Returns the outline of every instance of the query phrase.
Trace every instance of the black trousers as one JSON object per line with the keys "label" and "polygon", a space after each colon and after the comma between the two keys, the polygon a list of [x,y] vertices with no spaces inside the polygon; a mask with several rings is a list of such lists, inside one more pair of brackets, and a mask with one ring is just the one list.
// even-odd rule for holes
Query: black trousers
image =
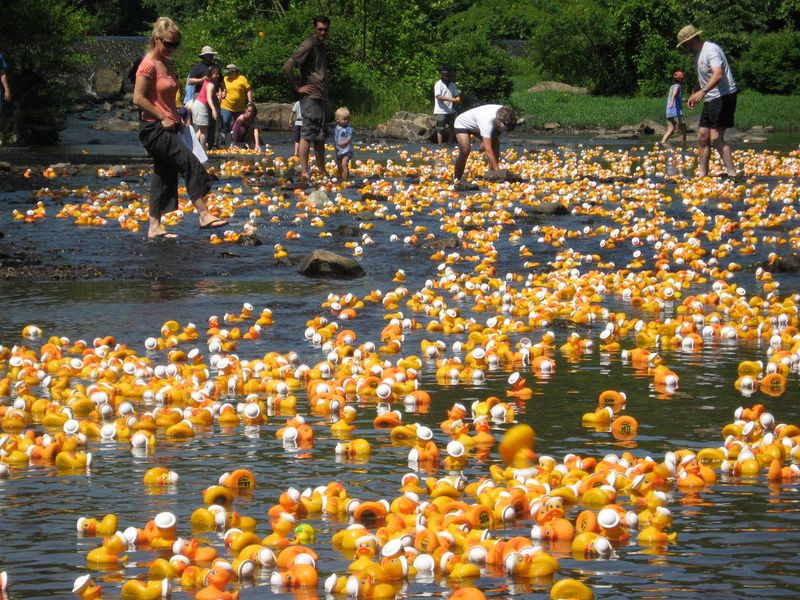
{"label": "black trousers", "polygon": [[204,167],[180,139],[177,128],[166,129],[158,122],[141,121],[139,138],[147,152],[154,160],[149,207],[149,216],[159,219],[162,214],[176,210],[178,206],[178,176],[181,175],[185,180],[189,199],[194,200],[204,197],[211,189],[212,179]]}

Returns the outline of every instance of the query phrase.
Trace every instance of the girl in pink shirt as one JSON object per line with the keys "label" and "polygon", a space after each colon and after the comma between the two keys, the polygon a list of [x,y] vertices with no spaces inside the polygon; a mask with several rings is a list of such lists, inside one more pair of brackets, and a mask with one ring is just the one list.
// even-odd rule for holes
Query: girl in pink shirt
{"label": "girl in pink shirt", "polygon": [[180,30],[172,20],[161,16],[153,25],[148,51],[137,69],[133,98],[134,103],[141,111],[140,139],[154,163],[150,194],[148,239],[178,237],[167,231],[161,221],[161,215],[178,209],[178,174],[185,178],[188,195],[196,207],[201,228],[212,228],[224,226],[228,222],[209,213],[205,198],[210,190],[213,178],[179,138],[178,133],[181,127],[175,102],[179,84],[172,57],[173,52],[179,47],[181,40]]}

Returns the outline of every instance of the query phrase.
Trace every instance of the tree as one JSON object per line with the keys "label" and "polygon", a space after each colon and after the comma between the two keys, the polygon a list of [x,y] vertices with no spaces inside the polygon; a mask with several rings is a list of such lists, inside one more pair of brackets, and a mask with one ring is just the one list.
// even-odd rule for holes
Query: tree
{"label": "tree", "polygon": [[755,36],[751,46],[742,56],[737,66],[736,72],[741,78],[741,83],[747,88],[751,88],[763,93],[782,94],[791,94],[795,95],[800,93],[800,33],[792,30]]}
{"label": "tree", "polygon": [[491,41],[502,39],[528,39],[543,16],[539,3],[523,0],[478,0],[460,12],[454,12],[445,16],[439,29],[448,38],[453,35],[460,35],[470,33],[478,33],[486,37]]}
{"label": "tree", "polygon": [[[455,77],[462,92],[463,100],[460,109],[484,103],[505,103],[509,100],[513,86],[509,76],[511,59],[508,54],[503,50],[490,44],[485,37],[477,33],[455,36],[438,51],[439,64],[451,66],[455,72]],[[427,88],[432,90],[432,81]]]}
{"label": "tree", "polygon": [[618,28],[615,16],[608,7],[583,0],[573,0],[566,3],[553,2],[545,12],[546,16],[535,30],[530,40],[529,55],[540,67],[545,76],[571,84],[587,87],[595,93],[609,95],[617,94],[628,95],[635,93],[637,86],[637,77],[631,61],[624,54],[625,40]]}
{"label": "tree", "polygon": [[147,0],[77,0],[75,4],[94,17],[94,21],[91,33],[98,35],[137,35],[147,28],[159,15],[147,5]]}
{"label": "tree", "polygon": [[686,53],[675,48],[675,36],[680,24],[688,20],[685,4],[677,0],[626,0],[618,3],[615,9],[614,19],[621,38],[622,60],[626,60],[628,71],[634,74],[636,81],[631,92],[646,95],[660,95],[671,82],[671,74],[678,69],[683,70],[689,67],[690,61]]}
{"label": "tree", "polygon": [[78,45],[92,25],[92,20],[86,11],[64,0],[27,0],[6,5],[0,24],[0,38],[3,42],[5,55],[9,63],[9,77],[13,90],[14,102],[11,123],[22,141],[54,141],[67,110],[84,90],[76,74],[87,58],[78,51]]}
{"label": "tree", "polygon": [[208,0],[141,0],[142,6],[149,9],[158,16],[167,16],[171,18],[181,26],[190,19],[195,17],[207,9]]}

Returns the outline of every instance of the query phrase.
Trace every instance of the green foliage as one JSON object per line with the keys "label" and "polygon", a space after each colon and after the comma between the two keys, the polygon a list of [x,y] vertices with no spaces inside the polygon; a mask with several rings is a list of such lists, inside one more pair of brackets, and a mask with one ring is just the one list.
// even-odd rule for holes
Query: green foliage
{"label": "green foliage", "polygon": [[485,37],[477,33],[470,33],[454,37],[441,47],[438,57],[441,65],[450,65],[454,70],[454,78],[462,92],[462,110],[482,103],[505,103],[509,101],[513,86],[510,76],[512,65],[511,59],[505,51],[490,44]]}
{"label": "green foliage", "polygon": [[631,94],[636,91],[637,80],[633,66],[624,53],[625,40],[618,29],[615,17],[606,7],[582,0],[573,0],[565,3],[554,2],[549,6],[545,16],[530,39],[529,56],[540,65],[543,76],[574,85],[586,87],[598,94]]}
{"label": "green foliage", "polygon": [[794,74],[797,70],[792,38],[770,33],[785,27],[793,27],[800,14],[800,2],[796,0],[733,0],[725,3],[688,5],[680,0],[566,0],[549,4],[531,37],[529,55],[544,77],[584,86],[601,95],[662,95],[670,82],[672,72],[679,69],[693,77],[691,56],[675,47],[676,32],[689,21],[703,30],[703,38],[720,43],[738,73],[738,57],[746,57],[747,81],[757,82],[757,89],[771,92],[794,89]]}
{"label": "green foliage", "polygon": [[749,50],[742,57],[737,66],[737,76],[745,88],[756,90],[763,93],[786,94],[800,94],[800,33],[793,31],[785,31],[757,36]]}
{"label": "green foliage", "polygon": [[698,3],[694,8],[692,17],[696,25],[703,30],[703,37],[721,45],[730,59],[737,60],[750,46],[751,33],[764,33],[780,29],[784,25],[778,9],[784,0],[732,0],[727,2],[713,3]]}
{"label": "green foliage", "polygon": [[[182,33],[183,51],[176,61],[180,73],[187,73],[192,65],[199,60],[197,54],[203,45],[212,45],[220,54],[217,60],[223,66],[234,61],[237,65],[259,39],[258,32],[264,23],[263,18],[257,18],[247,12],[250,4],[249,0],[208,0],[207,7],[185,22],[177,21]],[[241,18],[246,14],[251,18]],[[251,75],[245,71],[245,75]]]}
{"label": "green foliage", "polygon": [[207,4],[207,0],[140,0],[143,7],[147,8],[157,16],[168,16],[178,23],[182,24],[187,22],[192,18],[205,10]]}
{"label": "green foliage", "polygon": [[[147,5],[148,0],[76,0],[75,4],[94,17],[94,24],[90,33],[97,35],[138,35],[144,29],[148,29],[150,25],[159,15]],[[167,12],[163,14],[171,15],[175,13]],[[172,4],[178,0],[171,0]]]}
{"label": "green foliage", "polygon": [[[329,53],[331,76],[331,105],[349,105],[356,123],[384,118],[398,110],[428,110],[430,91],[437,74],[437,60],[431,48],[431,40],[435,37],[421,3],[378,0],[368,5],[361,3],[341,3],[331,15],[331,29],[326,44]],[[313,3],[299,3],[290,7],[282,16],[260,14],[241,19],[249,0],[211,0],[208,9],[183,25],[184,47],[191,50],[179,59],[180,72],[186,73],[197,58],[194,53],[204,44],[212,44],[221,54],[217,61],[222,65],[235,62],[252,83],[256,101],[287,102],[296,99],[283,74],[284,63],[312,29],[312,16],[323,11]],[[470,40],[470,47],[487,55],[479,58],[487,67],[503,73],[508,70],[497,57],[498,50]],[[482,85],[488,85],[482,73],[476,80]],[[510,84],[504,88],[506,96],[510,91]]]}
{"label": "green foliage", "polygon": [[625,62],[627,68],[636,80],[627,92],[650,96],[660,96],[671,83],[673,71],[689,69],[691,63],[688,54],[675,48],[675,35],[679,24],[688,21],[685,9],[686,4],[677,0],[627,0],[617,5],[614,19],[622,41],[620,60]]}
{"label": "green foliage", "polygon": [[440,31],[448,35],[461,35],[469,33],[478,33],[491,40],[506,39],[527,39],[535,29],[542,16],[542,12],[537,3],[529,0],[478,0],[460,12],[453,12],[443,20]]}
{"label": "green foliage", "polygon": [[[526,127],[541,129],[546,122],[553,121],[568,129],[604,128],[615,129],[625,125],[635,125],[646,119],[664,123],[666,89],[663,98],[651,98],[639,97],[633,98],[586,96],[553,92],[528,93],[524,91],[515,92],[511,100],[526,119]],[[735,120],[736,128],[743,131],[755,125],[771,125],[780,130],[798,130],[796,115],[799,107],[797,99],[790,96],[764,95],[747,91],[739,95]],[[692,111],[688,111],[687,116],[690,121],[699,117],[701,106]]]}
{"label": "green foliage", "polygon": [[3,52],[9,64],[9,79],[12,90],[13,104],[10,122],[23,142],[41,138],[42,132],[57,127],[62,123],[66,111],[84,90],[76,75],[85,58],[76,49],[91,24],[89,14],[64,0],[27,0],[6,4],[0,24],[0,39],[3,45]]}

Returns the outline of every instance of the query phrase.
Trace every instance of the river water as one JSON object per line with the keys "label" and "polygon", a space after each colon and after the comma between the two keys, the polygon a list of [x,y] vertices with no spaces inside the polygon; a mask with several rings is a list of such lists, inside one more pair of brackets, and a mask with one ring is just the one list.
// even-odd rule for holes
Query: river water
{"label": "river water", "polygon": [[[31,209],[28,192],[0,196],[0,224],[16,246],[63,263],[100,266],[106,277],[79,281],[0,281],[0,344],[37,347],[52,335],[89,340],[109,334],[157,364],[167,364],[166,351],[146,351],[144,339],[158,335],[165,320],[199,324],[201,340],[180,346],[210,355],[203,334],[209,316],[239,312],[244,302],[272,310],[274,321],[257,340],[240,340],[235,351],[240,359],[254,360],[270,352],[294,353],[311,366],[325,359],[322,349],[304,337],[306,322],[319,315],[336,318],[323,304],[330,293],[362,297],[402,285],[414,294],[441,271],[431,248],[402,240],[420,225],[442,238],[440,214],[424,209],[407,215],[389,201],[385,217],[356,222],[346,211],[326,215],[324,228],[313,227],[299,214],[292,191],[284,192],[291,201],[266,211],[255,228],[264,246],[210,245],[208,232],[197,232],[192,215],[175,226],[178,242],[146,243],[142,232],[123,231],[111,217],[105,226],[80,227],[56,215],[63,203],[91,199],[104,190],[146,191],[147,178],[129,172],[124,178],[56,179],[52,187],[85,188],[59,200],[44,196],[47,217],[30,224],[12,220],[12,211]],[[67,598],[74,578],[89,572],[108,598],[118,597],[124,579],[146,576],[148,562],[160,555],[148,550],[130,550],[124,567],[96,571],[86,565],[86,555],[101,539],[78,537],[75,524],[78,517],[116,513],[121,527],[142,526],[157,513],[170,510],[177,516],[179,535],[190,536],[189,515],[203,504],[202,492],[225,472],[241,467],[253,470],[258,482],[253,495],[236,498],[235,510],[257,518],[260,537],[270,532],[267,511],[290,485],[302,490],[335,481],[345,485],[351,497],[367,500],[398,497],[401,476],[415,468],[406,461],[410,446],[392,443],[386,430],[373,429],[375,402],[353,400],[358,411],[354,435],[371,441],[372,456],[363,462],[335,457],[336,442],[324,417],[310,416],[305,392],[298,392],[297,413],[307,415],[316,433],[312,450],[286,450],[274,435],[287,415],[274,415],[262,426],[200,429],[189,441],[168,441],[161,432],[153,454],[136,454],[127,443],[91,441],[93,463],[87,472],[65,474],[48,465],[14,469],[9,479],[0,481],[0,568],[10,576],[7,597],[16,599]],[[762,402],[779,422],[800,423],[796,368],[789,375],[788,389],[781,397],[741,395],[733,386],[741,360],[768,360],[766,341],[707,339],[700,350],[661,349],[662,358],[680,377],[680,387],[667,392],[617,354],[597,350],[605,320],[577,324],[563,316],[530,332],[509,335],[514,344],[524,335],[536,341],[550,328],[560,346],[573,331],[596,342],[593,351],[567,355],[553,351],[557,371],[547,377],[519,367],[534,393],[528,402],[515,402],[516,420],[536,428],[536,452],[561,459],[569,452],[596,457],[627,451],[661,461],[666,451],[720,446],[736,407]],[[543,544],[561,562],[555,580],[573,576],[589,585],[597,598],[794,598],[800,585],[800,498],[797,482],[769,483],[763,470],[756,478],[721,476],[716,484],[690,493],[667,487],[677,542],[657,549],[632,542],[619,545],[611,558],[587,560],[574,556],[566,544]],[[538,165],[602,164],[617,181],[609,190],[619,198],[650,183],[662,185],[666,197],[677,197],[675,181],[662,175],[681,161],[649,167],[650,146],[635,141],[598,150],[591,140],[563,139],[543,148],[515,139],[514,154]],[[282,243],[294,259],[317,247],[352,255],[341,238],[319,237],[320,231],[367,222],[372,241],[359,259],[367,276],[346,282],[309,279],[273,260],[273,244]],[[437,425],[455,401],[468,405],[493,395],[504,399],[512,366],[486,370],[485,381],[475,384],[437,381],[435,362],[426,360],[419,374],[420,388],[432,394],[428,411],[403,411],[404,422],[430,425],[440,449],[450,440]],[[331,573],[344,574],[351,558],[331,546],[330,535],[348,525],[347,519],[315,515],[302,520],[315,528],[320,586],[298,593],[269,586],[271,569],[261,568],[254,579],[235,586],[241,598],[324,597],[321,582]],[[547,271],[560,250],[531,233],[532,221],[505,224],[495,244],[497,274]],[[446,171],[449,159],[419,146],[360,146],[357,159],[390,165],[388,194],[401,193],[418,180],[418,174],[390,172],[391,166],[406,163]],[[581,426],[581,415],[595,408],[600,391],[623,390],[628,398],[626,413],[637,417],[641,431],[633,441],[616,441],[609,432]],[[474,584],[490,597],[546,597],[553,580],[518,580],[490,568]],[[590,213],[540,218],[537,224],[578,231],[616,225],[647,214],[645,205],[630,201],[625,215]],[[600,247],[601,235],[566,239],[572,249],[624,267],[639,248],[652,269],[652,242],[636,248],[626,238],[613,249]],[[401,355],[384,355],[389,360],[420,353],[421,341],[443,339],[452,358],[452,344],[467,337],[425,331],[430,318],[401,304],[399,309],[424,327],[406,332]],[[608,290],[599,305],[633,319],[664,320],[678,315],[679,301],[666,301],[660,313],[633,308],[616,290]],[[377,303],[368,303],[347,326],[377,345],[387,312]],[[729,256],[746,266],[788,247],[764,243],[764,234],[790,238],[796,218],[776,229],[756,231],[755,254]],[[452,589],[445,578],[406,581],[397,597],[447,597]],[[271,180],[247,181],[224,170],[219,184],[244,201],[270,189]],[[661,230],[681,236],[690,229],[680,224],[691,217],[682,201],[661,205],[667,217]],[[87,148],[94,153],[141,153],[131,134],[119,134]],[[179,472],[179,484],[155,491],[142,484],[143,473],[157,465]],[[500,458],[494,450],[487,458],[472,457],[462,471],[469,482],[481,478]],[[712,200],[701,206],[707,214],[733,217],[745,209],[744,196],[733,194],[729,211]],[[528,536],[532,520],[521,518],[493,532],[494,537]],[[798,185],[794,175],[759,176],[744,187]],[[494,312],[471,312],[473,302],[446,297],[448,305],[484,323]],[[797,275],[776,275],[782,296],[799,291]],[[732,280],[752,293],[759,292],[752,270],[744,269]],[[23,327],[31,322],[42,328],[45,338],[35,343],[20,338]],[[356,169],[366,188],[375,185],[375,167],[366,164]],[[198,536],[226,556],[221,531]],[[242,202],[231,223],[239,230],[252,208]],[[758,151],[787,159],[792,141],[780,141],[781,148]],[[456,273],[473,273],[474,261],[451,262]],[[276,154],[285,154],[288,140],[274,138]],[[713,279],[683,292],[706,293]],[[346,198],[360,198],[358,185],[344,189]],[[620,340],[625,349],[636,346],[632,332]],[[77,148],[81,139],[68,132],[65,143]],[[520,243],[533,250],[533,258],[520,257]],[[407,275],[404,284],[392,280],[399,268]],[[498,439],[510,424],[493,424]],[[571,185],[562,175],[554,174],[551,181]],[[448,474],[441,467],[419,476]],[[299,239],[285,239],[289,229],[300,234]],[[224,400],[241,401],[242,396],[223,394]],[[576,268],[582,273],[596,266],[586,263]],[[566,514],[573,519],[580,509],[572,506]],[[175,597],[193,597],[176,587]],[[525,260],[535,260],[540,266],[524,267]],[[633,171],[623,171],[633,156]]]}

